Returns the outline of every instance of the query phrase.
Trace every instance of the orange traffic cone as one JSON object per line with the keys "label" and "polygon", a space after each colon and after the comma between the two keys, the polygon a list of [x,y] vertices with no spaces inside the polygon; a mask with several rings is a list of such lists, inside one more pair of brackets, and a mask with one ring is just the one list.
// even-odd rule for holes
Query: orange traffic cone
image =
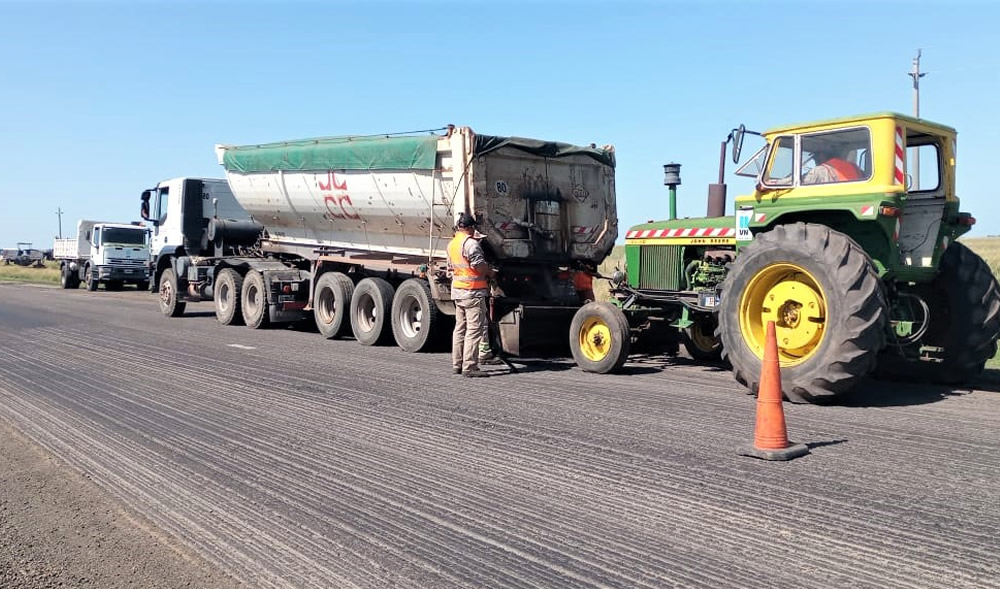
{"label": "orange traffic cone", "polygon": [[806,444],[791,444],[788,439],[782,403],[783,399],[775,327],[772,320],[767,326],[767,334],[758,391],[755,433],[753,447],[741,447],[738,454],[768,460],[788,460],[810,453]]}

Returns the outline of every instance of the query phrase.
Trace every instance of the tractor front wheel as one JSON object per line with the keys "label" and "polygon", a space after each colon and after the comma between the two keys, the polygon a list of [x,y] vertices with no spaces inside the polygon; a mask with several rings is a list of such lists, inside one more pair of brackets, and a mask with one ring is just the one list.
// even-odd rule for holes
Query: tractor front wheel
{"label": "tractor front wheel", "polygon": [[616,306],[603,302],[591,302],[586,304],[577,311],[572,321],[570,331],[570,347],[575,361],[584,371],[598,373],[608,373],[616,371],[624,365],[629,353],[631,341],[630,327],[624,313]]}
{"label": "tractor front wheel", "polygon": [[847,392],[874,369],[878,352],[885,346],[887,307],[879,279],[867,254],[849,237],[822,225],[796,223],[777,226],[770,231],[757,235],[752,243],[743,248],[723,283],[718,332],[722,342],[722,356],[731,362],[736,380],[753,392],[757,392],[768,322],[775,322],[784,396],[794,402],[823,402]]}

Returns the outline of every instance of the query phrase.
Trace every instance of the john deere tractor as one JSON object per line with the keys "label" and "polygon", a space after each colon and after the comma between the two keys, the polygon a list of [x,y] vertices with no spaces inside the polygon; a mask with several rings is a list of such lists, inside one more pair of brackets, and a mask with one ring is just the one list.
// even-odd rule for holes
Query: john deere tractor
{"label": "john deere tractor", "polygon": [[976,222],[970,214],[960,211],[955,189],[956,132],[953,128],[894,113],[881,113],[775,128],[759,134],[766,143],[734,173],[755,178],[755,191],[735,199],[735,216],[724,216],[726,195],[724,173],[729,143],[734,164],[739,162],[744,136],[753,133],[740,126],[722,144],[718,184],[710,185],[708,217],[675,219],[675,190],[680,181],[678,164],[665,165],[665,182],[670,188],[670,220],[635,225],[626,233],[625,268],[612,278],[614,303],[592,303],[582,308],[575,319],[571,344],[576,361],[587,370],[606,373],[621,366],[633,343],[668,342],[675,333],[696,359],[728,359],[736,379],[752,391],[757,389],[767,323],[775,322],[785,397],[796,402],[818,402],[843,394],[872,372],[956,385],[979,373],[996,352],[1000,323],[1000,289],[987,263],[956,239]]}

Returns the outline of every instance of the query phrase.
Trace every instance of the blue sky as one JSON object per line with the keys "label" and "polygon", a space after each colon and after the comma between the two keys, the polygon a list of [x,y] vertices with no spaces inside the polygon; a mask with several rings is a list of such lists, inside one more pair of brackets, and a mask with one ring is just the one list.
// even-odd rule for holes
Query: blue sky
{"label": "blue sky", "polygon": [[[63,208],[63,234],[72,234],[77,218],[136,220],[139,191],[165,178],[186,175],[223,176],[213,154],[214,143],[251,143],[325,135],[378,133],[466,125],[484,133],[616,145],[619,212],[622,227],[668,214],[661,164],[674,160],[683,164],[678,210],[683,217],[704,215],[706,187],[716,176],[719,141],[741,121],[753,130],[806,120],[883,110],[911,111],[911,89],[907,72],[917,47],[923,48],[922,116],[958,128],[958,194],[979,220],[975,234],[1000,234],[1000,210],[994,204],[1000,126],[997,122],[1000,4],[985,2],[786,3],[772,2],[561,2],[153,3],[39,3],[0,3],[0,246],[27,239],[48,248],[57,229],[56,208]],[[730,184],[730,209],[733,195],[749,187],[742,181]]]}

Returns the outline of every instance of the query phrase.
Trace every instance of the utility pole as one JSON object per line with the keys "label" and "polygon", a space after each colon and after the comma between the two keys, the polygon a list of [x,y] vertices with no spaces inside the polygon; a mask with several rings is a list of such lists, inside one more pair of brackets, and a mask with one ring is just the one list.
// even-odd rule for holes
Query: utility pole
{"label": "utility pole", "polygon": [[[920,78],[924,77],[926,73],[920,73],[920,61],[922,50],[918,49],[917,55],[912,62],[912,68],[908,75],[913,79],[913,102],[914,116],[920,118],[919,103],[919,96]],[[920,172],[919,149],[914,150],[912,180],[914,189],[918,191],[920,184]]]}
{"label": "utility pole", "polygon": [[58,239],[62,239],[61,218],[63,211],[61,211],[61,207],[59,208],[58,208],[56,213],[58,217],[59,224],[59,228]]}

